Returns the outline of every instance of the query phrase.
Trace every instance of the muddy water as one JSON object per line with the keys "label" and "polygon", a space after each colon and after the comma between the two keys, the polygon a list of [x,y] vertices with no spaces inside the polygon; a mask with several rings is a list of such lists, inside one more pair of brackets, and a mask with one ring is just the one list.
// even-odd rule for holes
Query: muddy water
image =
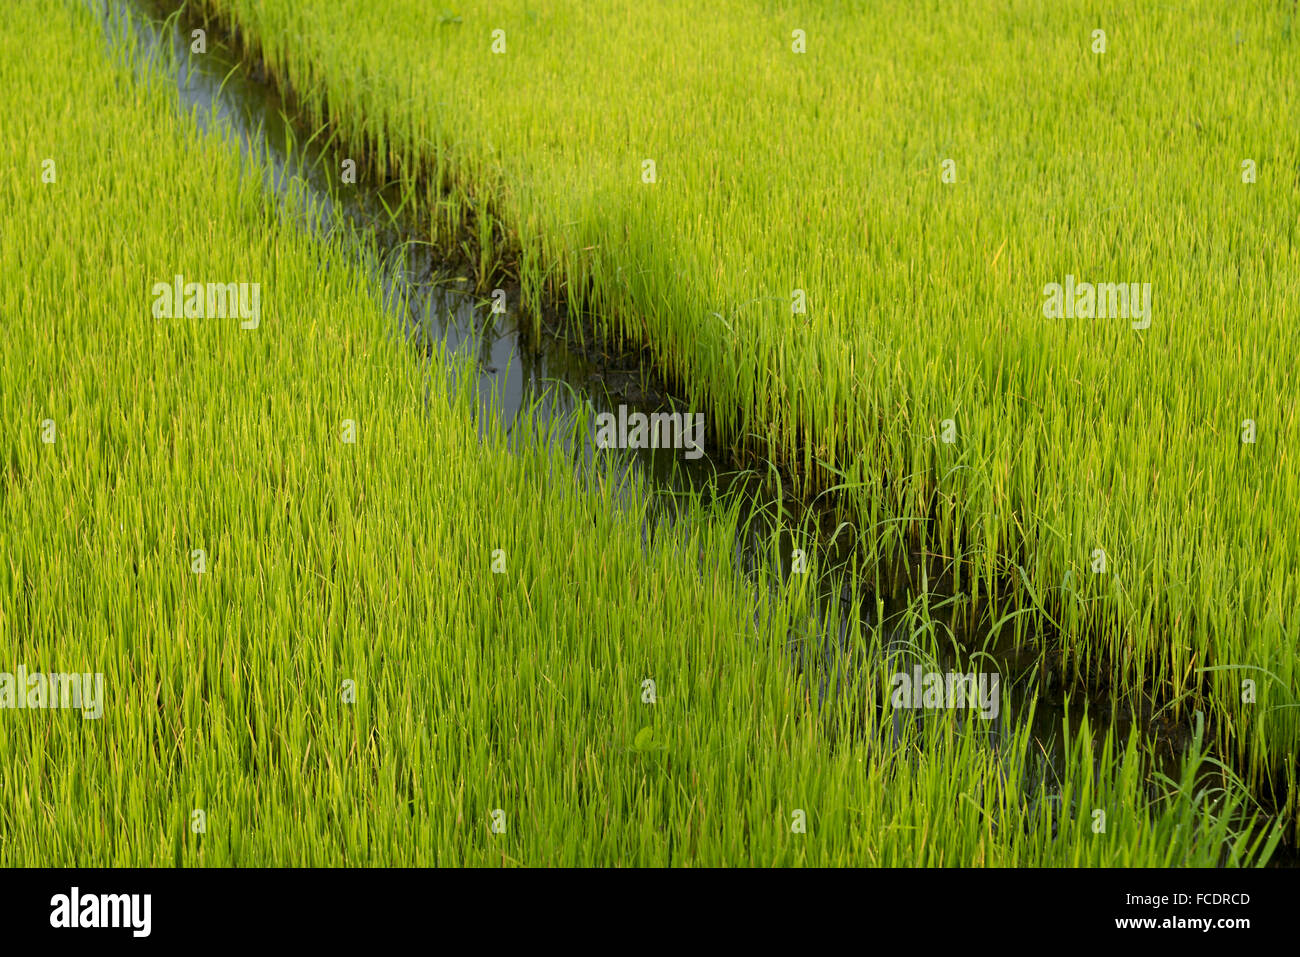
{"label": "muddy water", "polygon": [[[294,124],[292,106],[211,29],[204,56],[190,56],[190,30],[199,25],[172,15],[180,5],[170,0],[110,0],[100,11],[110,49],[137,42],[160,58],[173,77],[181,106],[206,130],[231,130],[245,156],[262,158],[269,190],[282,197],[291,189],[306,191],[321,231],[342,220],[376,237],[380,260],[358,242],[358,250],[383,279],[390,306],[413,347],[471,358],[476,377],[457,386],[475,388],[481,401],[480,429],[510,429],[523,413],[536,406],[543,419],[568,417],[585,401],[597,412],[617,413],[619,405],[644,414],[684,409],[633,356],[605,355],[595,348],[582,353],[556,334],[531,335],[531,325],[511,309],[496,315],[490,301],[476,296],[472,281],[444,264],[420,237],[416,222],[391,218],[384,207],[396,209],[401,202],[394,189],[368,182],[359,168],[356,186],[338,183],[343,156],[310,139],[312,132]],[[1032,697],[1037,696],[1032,728],[1047,781],[1061,772],[1058,747],[1066,721],[1066,698],[1061,688],[1032,668],[1036,655],[1001,644],[973,653],[961,626],[936,614],[948,642],[922,649],[911,639],[916,621],[906,613],[920,593],[941,607],[945,597],[928,584],[919,585],[905,569],[892,569],[868,585],[827,575],[820,580],[820,654],[832,657],[857,653],[864,635],[874,636],[869,646],[889,657],[897,671],[997,673],[1000,678],[998,717],[986,722],[991,745],[1005,739]],[[738,495],[751,504],[764,488],[762,471],[739,468],[706,441],[703,456],[693,461],[674,450],[638,450],[622,457],[627,474],[640,473],[654,496],[651,522],[674,521],[679,493],[692,490],[709,497]],[[783,532],[781,569],[769,564],[772,523],[769,510],[750,506],[735,549],[740,564],[753,579],[774,588],[791,573],[789,558],[795,542]],[[1087,708],[1094,728],[1151,729],[1146,717],[1114,712],[1105,698],[1094,697]],[[1157,764],[1171,775],[1188,738],[1185,729],[1165,728],[1158,736]],[[826,566],[849,561],[853,544],[841,535]],[[577,464],[591,461],[593,428],[584,448],[571,450]],[[1071,699],[1071,724],[1077,726],[1085,698],[1076,692]],[[910,712],[895,718],[895,734],[901,721],[914,719]]]}

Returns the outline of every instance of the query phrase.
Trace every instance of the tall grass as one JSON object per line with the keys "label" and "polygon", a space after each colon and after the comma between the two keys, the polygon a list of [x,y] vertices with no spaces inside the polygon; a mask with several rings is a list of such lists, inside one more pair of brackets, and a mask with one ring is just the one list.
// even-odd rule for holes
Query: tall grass
{"label": "tall grass", "polygon": [[[690,504],[687,521],[642,540],[646,494],[609,479],[580,482],[543,421],[513,437],[476,435],[472,390],[451,391],[442,361],[423,362],[395,333],[380,284],[341,236],[313,236],[300,196],[279,204],[230,142],[200,135],[155,64],[110,56],[96,16],[78,2],[23,0],[0,23],[0,137],[18,144],[0,247],[0,308],[10,321],[0,345],[0,644],[6,669],[103,672],[107,699],[99,721],[66,711],[0,711],[0,861],[7,865],[244,864],[1251,864],[1271,851],[1237,783],[1216,794],[1155,779],[1137,736],[1071,734],[1063,786],[1041,775],[1025,724],[991,747],[981,726],[943,711],[882,740],[884,659],[827,695],[818,657],[793,670],[789,642],[813,612],[805,587],[755,592],[735,570],[735,513]],[[262,325],[245,332],[235,319],[153,319],[150,286],[178,272],[193,280],[261,282]],[[342,419],[356,421],[357,442],[341,442]],[[1109,809],[1107,829],[1094,832],[1092,809]],[[1195,747],[1185,762],[1189,783],[1204,755]],[[807,813],[807,833],[791,831],[796,809]],[[43,160],[55,160],[56,181],[42,183]],[[656,682],[656,703],[643,703],[646,678]]]}
{"label": "tall grass", "polygon": [[[1135,702],[1149,695],[1181,718],[1206,711],[1218,748],[1255,781],[1293,785],[1300,724],[1297,696],[1298,577],[1296,409],[1289,392],[1298,295],[1296,82],[1300,53],[1292,2],[1144,4],[1100,12],[1090,3],[763,3],[613,2],[459,3],[452,12],[418,0],[205,0],[201,5],[234,23],[316,117],[372,152],[381,175],[401,177],[438,218],[438,239],[488,231],[536,304],[548,295],[591,315],[612,335],[645,344],[723,434],[785,464],[814,487],[845,482],[844,503],[869,549],[920,547],[949,557],[972,616],[1032,607],[1061,640],[1054,666]],[[1152,283],[1154,319],[1144,331],[1123,320],[1045,319],[1043,288],[1069,274],[1082,281]],[[791,314],[793,289],[807,292],[807,315]],[[642,160],[656,161],[657,183],[642,182]],[[792,30],[806,32],[807,53],[792,52]],[[490,52],[496,29],[505,30],[506,52]],[[1107,31],[1105,53],[1092,52],[1096,29]],[[956,183],[942,181],[946,159],[955,160]],[[1256,441],[1241,441],[1245,420],[1256,423]],[[1243,182],[1244,161],[1254,162],[1258,181]],[[939,440],[949,418],[957,441]],[[1108,570],[1093,573],[1098,548]]]}

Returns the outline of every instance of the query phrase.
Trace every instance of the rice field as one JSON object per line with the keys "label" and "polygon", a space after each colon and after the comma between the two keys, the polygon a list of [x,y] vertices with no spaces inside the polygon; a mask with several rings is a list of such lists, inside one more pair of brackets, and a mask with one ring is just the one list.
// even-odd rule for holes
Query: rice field
{"label": "rice field", "polygon": [[538,315],[557,301],[613,339],[645,346],[726,441],[784,466],[809,493],[833,487],[866,557],[923,554],[943,566],[973,623],[1033,608],[1044,668],[1186,720],[1206,712],[1217,750],[1293,815],[1300,729],[1297,576],[1297,417],[1289,392],[1297,305],[1297,15],[1292,2],[1133,4],[1100,13],[1092,3],[752,3],[462,3],[447,8],[414,0],[204,0],[196,5],[230,25],[314,118],[432,213],[431,240],[462,243],[487,276],[515,274]]}
{"label": "rice field", "polygon": [[[97,702],[59,709],[40,683],[17,706],[0,681],[0,864],[11,866],[415,865],[1245,866],[1269,862],[1283,836],[1283,820],[1248,787],[1259,764],[1220,763],[1217,742],[1276,757],[1290,727],[1281,715],[1230,734],[1228,706],[1208,687],[1189,714],[1194,740],[1170,768],[1139,730],[1123,733],[1109,715],[1069,712],[1055,765],[1032,737],[1033,685],[1004,721],[988,723],[952,708],[922,717],[890,704],[898,657],[845,613],[852,660],[819,647],[826,612],[805,575],[754,582],[736,552],[740,502],[687,496],[675,522],[655,522],[654,488],[611,456],[575,462],[587,418],[534,415],[504,430],[484,425],[463,359],[413,350],[366,254],[372,236],[320,224],[305,190],[267,190],[267,162],[245,155],[215,118],[180,111],[168,67],[121,30],[121,9],[67,0],[21,0],[0,21],[0,138],[16,145],[0,231],[0,672],[102,676]],[[961,390],[960,435],[973,437],[955,450],[932,445],[922,470],[915,342],[901,352],[901,305],[858,311],[850,322],[847,291],[867,288],[862,262],[846,269],[837,293],[824,260],[838,229],[809,228],[807,245],[755,242],[727,301],[713,304],[735,341],[669,307],[726,284],[722,267],[741,255],[711,216],[743,217],[723,138],[713,153],[715,190],[687,193],[728,127],[680,114],[658,160],[657,192],[605,192],[616,164],[599,147],[605,136],[632,140],[673,115],[648,112],[629,127],[631,93],[596,88],[613,112],[575,122],[586,137],[586,200],[560,189],[567,163],[541,164],[542,129],[517,116],[488,139],[536,29],[537,117],[560,108],[584,69],[581,7],[550,7],[504,24],[509,39],[501,73],[472,65],[468,48],[452,42],[477,28],[473,13],[426,23],[418,5],[391,4],[391,19],[433,28],[429,69],[409,75],[399,31],[382,71],[377,36],[353,22],[359,60],[341,72],[325,44],[291,53],[276,44],[302,29],[287,3],[231,7],[272,63],[408,174],[427,166],[451,189],[412,198],[441,209],[441,231],[472,212],[484,272],[512,267],[531,296],[568,295],[585,310],[607,311],[619,334],[644,339],[740,442],[755,429],[773,456],[815,455],[844,472],[869,555],[977,515],[992,538],[970,563],[984,589],[998,581],[1006,520],[1041,529],[1042,513],[1003,512],[1000,496],[1030,478],[952,478],[925,494],[926,473],[951,451],[967,472],[989,468],[1010,438],[974,438],[997,402],[947,366],[959,356],[987,370],[983,353],[948,345],[922,366]],[[663,89],[654,57],[688,34],[629,7],[613,64]],[[866,436],[865,417],[828,428],[855,336],[884,336],[879,362],[863,365],[858,416],[878,416],[857,465],[839,445]],[[784,261],[811,292],[802,333],[742,304]],[[691,39],[675,62],[695,84],[721,68],[744,103],[739,70],[759,54],[736,48],[735,63],[702,57],[709,44]],[[1168,640],[1124,629],[1138,678],[1171,677]],[[925,595],[905,615],[915,652],[935,657],[945,640]],[[1070,658],[1104,653],[1119,625],[1075,610],[1080,629]],[[984,232],[951,236],[932,296],[976,256]],[[1278,438],[1263,438],[1235,474],[1286,481],[1266,457],[1283,455]],[[1256,635],[1245,645],[1286,683],[1280,616],[1272,643]],[[1047,368],[1012,365],[1020,387],[1044,402]],[[407,112],[465,96],[484,111],[463,115]],[[1027,568],[1021,588],[1049,596],[1047,557]],[[710,19],[702,35],[735,39],[751,19]],[[777,529],[769,543],[772,566],[789,565],[786,543],[800,526]],[[400,80],[413,85],[376,115],[365,99]],[[1239,573],[1262,587],[1289,546]],[[810,196],[805,215],[847,217],[826,194]],[[551,150],[574,150],[583,141],[553,123]],[[827,79],[781,74],[811,98]],[[1231,635],[1216,635],[1206,667],[1234,649]],[[874,296],[901,288],[901,273],[882,271]],[[882,92],[906,89],[906,77],[877,74]],[[792,200],[778,190],[763,197],[770,216]],[[908,208],[902,197],[883,201],[885,222]],[[912,331],[933,344],[948,318]],[[568,35],[576,73],[558,69]],[[682,216],[687,202],[710,204],[708,215]],[[909,526],[909,509],[928,507],[927,523]],[[758,169],[778,158],[744,148]],[[300,17],[337,14],[303,2]]]}

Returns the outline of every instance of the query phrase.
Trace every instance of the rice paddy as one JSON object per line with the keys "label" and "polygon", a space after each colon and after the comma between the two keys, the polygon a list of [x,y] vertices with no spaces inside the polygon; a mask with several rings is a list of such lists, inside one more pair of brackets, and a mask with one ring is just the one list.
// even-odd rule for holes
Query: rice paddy
{"label": "rice paddy", "polygon": [[[1209,715],[1217,747],[1263,792],[1282,794],[1292,814],[1298,737],[1296,473],[1286,454],[1296,437],[1296,412],[1286,393],[1297,290],[1295,15],[1291,3],[1138,5],[1099,15],[1090,4],[822,4],[810,11],[779,4],[612,3],[462,4],[451,10],[419,2],[206,0],[201,6],[230,23],[331,134],[370,153],[381,177],[400,180],[413,202],[436,212],[434,242],[467,241],[487,277],[496,267],[515,272],[537,310],[552,297],[614,337],[644,346],[725,439],[785,466],[811,491],[835,486],[864,556],[885,558],[919,550],[944,564],[973,621],[1032,606],[1045,664],[1080,684],[1106,685],[1124,700]],[[1148,287],[1151,314],[1129,316],[1119,290]],[[1079,309],[1052,308],[1051,287],[1079,289]]]}
{"label": "rice paddy", "polygon": [[[590,406],[569,418],[539,404],[505,429],[481,408],[470,357],[414,348],[372,243],[293,180],[268,190],[270,157],[250,155],[219,118],[180,110],[166,57],[150,55],[123,21],[125,5],[23,0],[0,26],[0,137],[17,144],[0,244],[0,303],[11,327],[0,347],[0,624],[1,670],[102,675],[99,718],[50,703],[0,712],[0,862],[9,865],[1248,865],[1268,862],[1290,822],[1260,785],[1269,770],[1289,781],[1294,608],[1286,534],[1250,566],[1241,552],[1286,526],[1285,409],[1276,317],[1288,302],[1286,229],[1230,289],[1142,255],[1170,239],[1148,213],[1132,248],[1088,241],[1109,232],[1064,216],[1025,234],[1025,208],[1045,191],[963,160],[954,192],[919,170],[953,142],[981,155],[970,128],[913,129],[917,149],[873,153],[934,90],[851,38],[878,36],[892,14],[829,7],[808,24],[808,61],[789,61],[787,17],[727,6],[706,22],[620,7],[617,35],[578,5],[549,4],[505,18],[506,54],[494,54],[487,15],[388,1],[381,15],[347,3],[218,4],[337,140],[374,148],[356,160],[430,213],[434,246],[463,242],[483,285],[510,271],[537,315],[557,297],[604,333],[647,349],[729,444],[779,463],[811,492],[831,486],[858,551],[843,583],[914,549],[944,554],[955,597],[940,609],[924,591],[898,614],[908,668],[948,653],[944,614],[984,615],[1027,645],[1043,633],[1024,620],[1051,617],[1058,641],[1029,651],[1039,670],[1108,678],[1114,704],[1148,695],[1184,718],[1191,740],[1165,763],[1146,731],[1073,703],[1050,759],[1033,736],[1040,682],[1006,679],[1000,715],[897,705],[898,648],[791,568],[790,542],[806,543],[814,569],[828,558],[808,519],[779,508],[756,562],[738,553],[744,502],[688,490],[665,519],[651,475],[590,451]],[[1157,292],[1150,330],[1044,327],[1040,287],[1072,275],[1152,282]],[[1024,10],[962,69],[966,110],[1024,77],[1001,56],[1043,16],[1064,35],[1069,13]],[[1156,442],[1243,394],[1256,397],[1258,439],[1250,450]],[[946,62],[958,26],[936,5],[894,23],[914,47],[907,69]],[[1218,553],[1153,563],[1154,549],[1213,532],[1248,500],[1281,523],[1246,512]],[[1262,178],[1249,197],[1205,186],[1251,229],[1290,226]],[[1110,585],[1098,586],[1052,535],[1104,544]],[[1194,357],[1215,378],[1264,362],[1216,399],[1176,375]],[[1189,529],[1169,498],[1203,467],[1202,530]],[[1254,711],[1242,712],[1230,665],[1269,669]],[[1278,149],[1274,107],[1246,97],[1241,122]],[[1241,70],[1293,54],[1263,27]],[[1170,326],[1180,288],[1202,308],[1196,335]],[[1149,105],[1125,80],[1089,65],[1089,83]],[[1168,200],[1190,181],[1135,186],[1126,200]],[[1005,172],[1048,158],[1047,146],[1013,157],[983,149]],[[1152,473],[1139,511],[1112,487]],[[1091,260],[1046,252],[1070,228]],[[1083,182],[1058,158],[1056,187],[1077,201]],[[1227,240],[1200,249],[1198,263],[1227,267]],[[906,190],[854,192],[893,175],[912,177]],[[778,39],[772,60],[746,37],[770,27]],[[1208,337],[1240,344],[1248,331],[1259,348],[1193,349]],[[1017,283],[1036,265],[1062,267],[1025,292]],[[789,286],[806,290],[808,312],[792,315]],[[880,98],[900,105],[897,117],[859,108]],[[981,122],[1014,127],[1018,115],[984,111]],[[940,415],[955,419],[959,443],[942,442]],[[1135,422],[1121,456],[1116,412]],[[1187,576],[1176,598],[1147,585]],[[1270,609],[1249,633],[1234,616]],[[1008,248],[984,255],[1000,223]]]}

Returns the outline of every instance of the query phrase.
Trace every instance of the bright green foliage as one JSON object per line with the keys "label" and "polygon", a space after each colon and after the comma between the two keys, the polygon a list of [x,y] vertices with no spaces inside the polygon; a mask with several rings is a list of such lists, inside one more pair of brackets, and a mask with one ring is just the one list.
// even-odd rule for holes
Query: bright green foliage
{"label": "bright green foliage", "polygon": [[[1181,783],[1158,781],[1137,738],[1072,732],[1060,787],[1041,774],[1025,722],[993,748],[980,721],[940,711],[890,737],[885,660],[845,677],[812,662],[793,668],[788,637],[808,632],[808,588],[769,594],[746,584],[732,551],[736,512],[691,506],[689,521],[642,541],[647,489],[618,490],[608,473],[580,483],[560,446],[525,432],[512,452],[499,434],[476,435],[474,395],[449,391],[446,366],[407,347],[348,240],[314,236],[296,199],[281,209],[231,143],[199,133],[157,68],[116,62],[96,16],[82,3],[22,0],[0,17],[0,141],[12,144],[0,238],[0,620],[0,669],[103,672],[106,702],[98,721],[67,711],[0,710],[0,864],[1200,864],[1256,861],[1265,833],[1247,830],[1241,786],[1202,791],[1201,748],[1192,749]],[[575,226],[548,233],[557,245],[603,236],[631,282],[656,284],[669,299],[645,320],[654,339],[706,378],[740,356],[682,312],[677,333],[666,327],[672,299],[725,293],[752,364],[785,354],[791,395],[807,397],[811,342],[826,342],[823,407],[793,401],[792,415],[827,415],[843,381],[834,349],[870,331],[893,338],[883,315],[903,266],[883,270],[875,312],[838,313],[872,269],[844,261],[839,290],[815,250],[841,235],[813,223],[852,212],[809,194],[805,242],[782,247],[781,235],[715,232],[742,175],[715,155],[717,190],[692,193],[707,157],[685,146],[723,137],[758,170],[780,161],[729,127],[677,109],[686,92],[663,104],[663,131],[657,199],[574,194],[559,204],[559,179],[501,187],[502,210],[533,209],[528,247],[576,203],[600,199]],[[375,131],[402,130],[421,105],[459,84],[465,98],[520,89],[525,21],[510,19],[511,52],[493,75],[460,50],[483,22],[467,13],[459,28],[426,23],[429,67],[411,77],[401,31],[381,73],[368,19],[340,33],[357,45],[354,99],[330,98]],[[195,281],[261,283],[261,326],[244,331],[235,318],[154,318],[151,287],[180,273]],[[782,260],[814,293],[817,334],[775,352],[782,326],[738,309],[744,282],[759,288]],[[863,366],[863,409],[918,428],[918,351],[899,342]],[[754,63],[736,18],[724,12],[668,64],[702,72]],[[536,20],[556,78],[538,84],[536,109],[560,111],[570,86],[561,52],[594,43],[575,11]],[[778,36],[769,68],[732,87],[764,101],[775,76],[809,96],[843,63],[823,47],[816,73],[781,60]],[[667,282],[669,217],[719,241],[717,268],[687,255],[682,284]],[[647,14],[630,14],[628,38],[642,37],[642,80],[664,75],[661,44],[686,28]],[[959,342],[931,356],[931,373],[979,395],[984,379],[954,362],[986,362]],[[909,89],[883,54],[852,75],[860,95]],[[958,261],[972,256],[984,234],[936,212]],[[548,135],[566,152],[583,140],[515,118],[498,143]],[[629,136],[598,101],[578,124],[588,137]],[[384,115],[364,110],[361,97],[389,91],[387,76],[413,85]],[[777,217],[793,194],[770,189],[735,201]],[[282,4],[258,4],[268,39],[291,27]],[[896,444],[889,468],[910,454],[912,432],[887,429],[870,440]],[[986,436],[987,452],[964,451],[983,482],[1003,438]],[[885,200],[876,256],[909,201]],[[611,305],[629,305],[649,287],[617,293],[611,272],[600,289]],[[938,343],[951,318],[926,308],[929,326],[912,334]],[[830,160],[792,147],[790,178]],[[1116,339],[1117,350],[1174,349],[1172,310],[1160,346]],[[944,28],[932,42],[937,58],[948,22],[923,8],[920,23]],[[719,204],[699,222],[679,216],[690,202]],[[705,40],[713,30],[738,43],[720,58]],[[631,104],[633,92],[609,86],[592,97]],[[591,177],[609,182],[608,158],[593,151]],[[1283,564],[1290,538],[1249,573]],[[605,36],[616,66],[634,43]],[[1199,289],[1207,309],[1225,292],[1209,280]],[[729,273],[748,239],[753,269]],[[326,17],[349,4],[293,4]],[[952,196],[995,221],[1006,212]],[[870,153],[842,153],[845,176]],[[55,159],[56,181],[41,182],[44,159]],[[807,833],[792,832],[794,811],[806,811]],[[1017,267],[1037,246],[1018,237]],[[356,443],[342,441],[342,421],[356,422]],[[645,679],[656,682],[656,703],[642,703]],[[1106,830],[1094,832],[1093,810],[1107,810]],[[1031,350],[1003,334],[992,346]],[[479,138],[501,117],[485,110]],[[1072,460],[1058,478],[1087,474]],[[891,122],[867,112],[855,124]]]}

